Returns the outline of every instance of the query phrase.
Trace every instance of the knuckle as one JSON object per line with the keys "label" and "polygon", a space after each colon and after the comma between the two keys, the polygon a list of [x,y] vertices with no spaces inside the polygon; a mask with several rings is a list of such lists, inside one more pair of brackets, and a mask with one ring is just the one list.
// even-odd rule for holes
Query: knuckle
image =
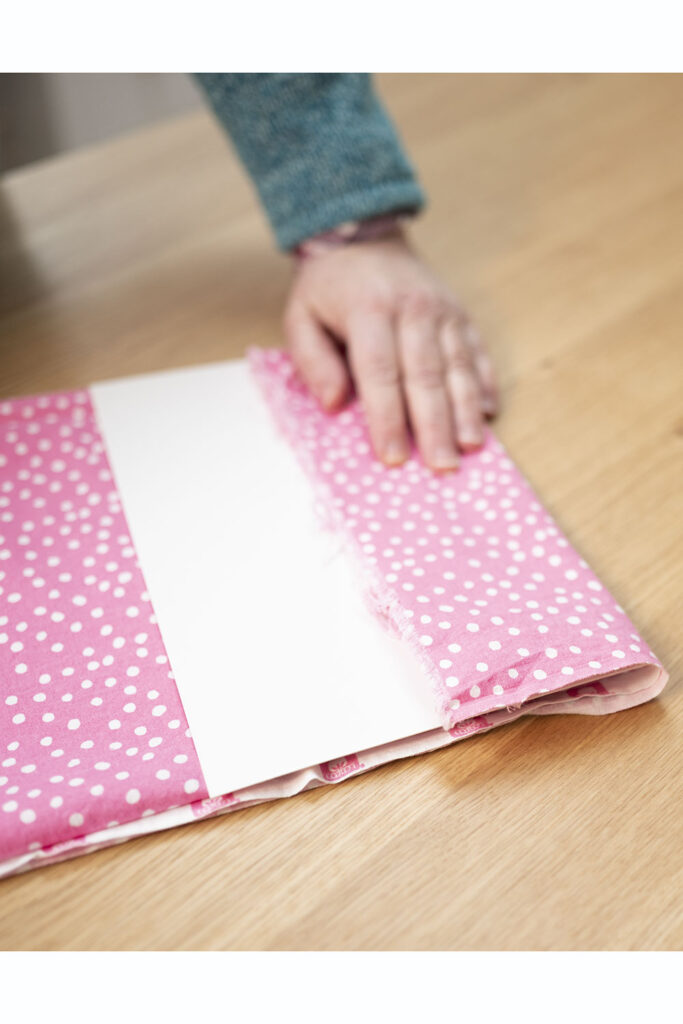
{"label": "knuckle", "polygon": [[443,387],[444,379],[440,366],[434,364],[429,362],[421,362],[414,366],[407,377],[407,383],[423,390],[435,390]]}
{"label": "knuckle", "polygon": [[452,436],[448,422],[442,416],[438,415],[432,410],[424,410],[424,408],[416,418],[416,424],[417,432],[423,440],[428,440],[437,441],[448,438]]}
{"label": "knuckle", "polygon": [[453,344],[447,347],[446,356],[447,366],[449,371],[470,374],[473,367],[472,355],[468,347],[460,339]]}
{"label": "knuckle", "polygon": [[436,313],[439,307],[438,296],[428,288],[416,288],[407,292],[400,297],[398,303],[401,315],[407,320],[421,320]]}
{"label": "knuckle", "polygon": [[371,291],[360,297],[359,306],[366,315],[373,317],[389,318],[393,315],[394,303],[393,297],[385,290],[380,289]]}
{"label": "knuckle", "polygon": [[393,351],[383,346],[373,342],[365,342],[355,347],[355,354],[360,376],[364,377],[374,384],[378,384],[387,386],[397,384],[399,379],[399,373]]}
{"label": "knuckle", "polygon": [[392,440],[401,438],[405,431],[405,424],[400,414],[385,411],[380,413],[376,412],[369,416],[371,431],[376,439],[383,445]]}

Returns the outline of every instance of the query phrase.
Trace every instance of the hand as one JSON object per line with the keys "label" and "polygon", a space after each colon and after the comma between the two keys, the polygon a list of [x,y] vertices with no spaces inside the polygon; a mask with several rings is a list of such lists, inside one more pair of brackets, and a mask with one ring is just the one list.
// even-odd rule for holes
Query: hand
{"label": "hand", "polygon": [[472,451],[482,445],[484,418],[495,414],[498,403],[493,368],[480,337],[455,297],[417,257],[399,230],[388,237],[357,242],[300,260],[285,311],[285,332],[292,357],[305,383],[328,412],[341,407],[352,392],[351,373],[366,412],[371,439],[378,458],[389,465],[399,465],[409,457],[408,428],[410,424],[423,460],[435,470],[450,470],[458,467],[458,452]]}

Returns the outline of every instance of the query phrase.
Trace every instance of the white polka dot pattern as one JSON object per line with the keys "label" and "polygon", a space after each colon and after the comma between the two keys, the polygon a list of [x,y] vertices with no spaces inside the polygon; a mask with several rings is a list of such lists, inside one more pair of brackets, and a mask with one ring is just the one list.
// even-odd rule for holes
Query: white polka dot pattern
{"label": "white polka dot pattern", "polygon": [[352,543],[372,593],[374,605],[411,644],[433,682],[445,728],[461,735],[465,722],[496,709],[511,708],[553,691],[566,691],[571,698],[582,681],[602,679],[592,684],[592,692],[608,693],[606,676],[645,664],[660,665],[623,612],[567,540],[491,433],[481,451],[464,457],[459,472],[436,477],[415,456],[401,468],[385,469],[372,455],[362,410],[357,401],[339,415],[326,415],[301,384],[287,355],[279,351],[251,350],[251,365],[282,430],[286,433],[315,486],[326,517]]}
{"label": "white polka dot pattern", "polygon": [[[566,710],[617,709],[654,697],[666,680],[666,672],[647,685],[626,670],[659,662],[550,518],[493,436],[481,453],[467,457],[459,474],[436,478],[414,459],[400,470],[384,470],[372,457],[361,409],[355,404],[338,417],[327,417],[301,387],[284,353],[255,351],[251,362],[276,416],[302,460],[329,519],[354,546],[377,611],[406,638],[432,678],[448,735],[439,730],[325,764],[233,794],[210,799],[119,501],[87,392],[68,393],[0,403],[0,858],[13,871],[34,863],[49,863],[138,834],[339,780],[395,757],[418,753],[516,719],[522,713]],[[614,673],[632,677],[620,690]]]}
{"label": "white polka dot pattern", "polygon": [[87,392],[75,392],[0,402],[0,860],[64,841],[207,796],[205,783],[112,478]]}

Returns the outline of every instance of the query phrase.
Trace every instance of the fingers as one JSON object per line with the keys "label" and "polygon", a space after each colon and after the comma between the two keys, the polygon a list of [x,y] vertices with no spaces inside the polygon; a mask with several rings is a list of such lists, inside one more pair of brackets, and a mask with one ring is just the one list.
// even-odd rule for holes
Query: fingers
{"label": "fingers", "polygon": [[443,471],[455,469],[459,462],[454,431],[454,423],[450,397],[446,387],[445,366],[437,331],[437,321],[432,311],[426,305],[411,303],[405,309],[398,321],[399,347],[404,379],[404,388],[411,421],[418,445],[426,463],[434,469]]}
{"label": "fingers", "polygon": [[378,458],[388,465],[399,465],[409,457],[409,451],[406,418],[400,381],[400,373],[391,319],[383,314],[366,312],[352,319],[349,325],[349,353],[354,378],[364,406],[373,447]]}
{"label": "fingers", "polygon": [[442,324],[440,331],[440,344],[445,364],[445,373],[448,391],[452,402],[455,431],[458,445],[463,452],[471,451],[481,446],[484,440],[483,425],[483,406],[485,399],[482,382],[477,373],[474,352],[465,339],[462,327],[452,316]]}
{"label": "fingers", "polygon": [[[365,408],[374,453],[387,465],[399,465],[409,457],[408,420],[425,463],[435,470],[445,471],[458,468],[459,453],[475,450],[484,442],[484,417],[495,415],[499,401],[492,364],[477,332],[461,311],[450,309],[444,316],[444,306],[415,297],[397,309],[361,310],[348,320],[345,333],[352,374]],[[350,393],[351,382],[346,361],[325,328],[306,306],[292,304],[285,317],[285,331],[293,360],[304,381],[324,408],[331,411],[342,405]]]}
{"label": "fingers", "polygon": [[480,447],[484,440],[483,415],[495,413],[495,379],[483,346],[466,342],[463,325],[455,314],[444,320],[442,310],[432,304],[415,300],[407,304],[395,319],[387,313],[360,313],[349,323],[349,351],[352,371],[365,408],[373,446],[378,457],[388,465],[401,464],[409,455],[406,421],[408,417],[424,461],[433,469],[443,471],[455,469],[459,463],[458,449],[466,453]]}
{"label": "fingers", "polygon": [[342,405],[348,396],[350,387],[350,379],[344,359],[323,327],[305,307],[289,309],[285,317],[285,333],[292,357],[298,371],[313,394],[327,411],[331,411]]}

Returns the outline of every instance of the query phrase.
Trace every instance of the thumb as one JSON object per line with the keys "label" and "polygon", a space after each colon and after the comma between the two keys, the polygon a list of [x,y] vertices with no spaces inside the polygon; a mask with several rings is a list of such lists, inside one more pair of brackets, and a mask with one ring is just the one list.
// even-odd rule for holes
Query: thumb
{"label": "thumb", "polygon": [[341,406],[349,395],[350,380],[345,361],[334,342],[322,324],[304,306],[293,306],[286,312],[284,322],[286,341],[296,367],[307,386],[323,407],[330,411]]}

